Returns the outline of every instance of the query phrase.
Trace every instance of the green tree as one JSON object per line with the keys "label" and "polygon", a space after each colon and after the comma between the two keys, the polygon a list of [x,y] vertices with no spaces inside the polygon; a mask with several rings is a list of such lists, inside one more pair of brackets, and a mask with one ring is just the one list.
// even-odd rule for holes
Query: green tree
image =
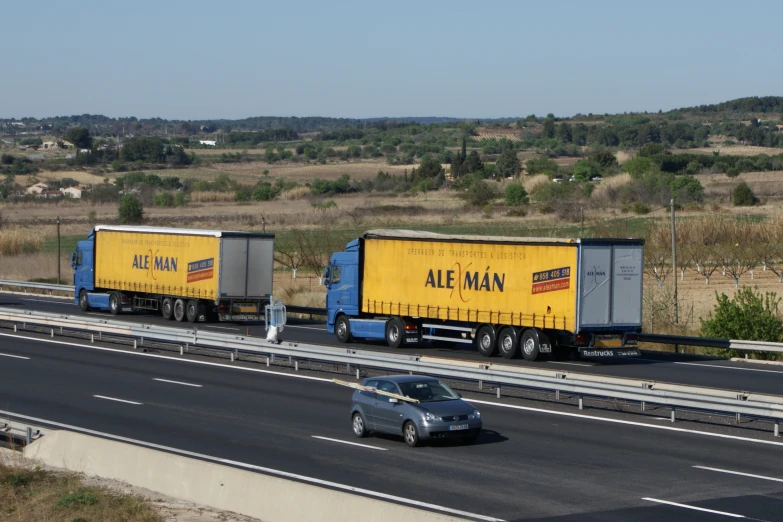
{"label": "green tree", "polygon": [[497,161],[494,173],[496,177],[516,177],[521,170],[521,165],[517,153],[516,147],[512,142],[508,142],[505,146],[500,156]]}
{"label": "green tree", "polygon": [[758,200],[752,190],[746,182],[741,182],[732,192],[732,201],[735,206],[752,206],[756,204]]}
{"label": "green tree", "polygon": [[612,152],[608,151],[598,151],[591,155],[589,159],[604,168],[614,167],[618,165],[617,160],[615,156]]}
{"label": "green tree", "polygon": [[704,199],[704,189],[701,183],[693,175],[683,175],[675,177],[671,182],[670,186],[672,194],[679,200],[684,200],[702,203]]}
{"label": "green tree", "polygon": [[520,206],[528,203],[529,198],[526,190],[520,183],[510,183],[505,189],[504,196],[506,204],[513,206]]}
{"label": "green tree", "polygon": [[558,171],[558,166],[556,162],[548,157],[542,156],[543,157],[531,159],[526,162],[526,170],[529,175],[546,174],[550,176],[550,177]]}
{"label": "green tree", "polygon": [[590,160],[580,160],[574,165],[573,172],[574,179],[577,181],[584,182],[589,181],[594,177],[600,175],[601,171],[600,165],[594,161]]}
{"label": "green tree", "polygon": [[75,127],[68,129],[64,136],[65,140],[73,144],[77,149],[91,149],[92,147],[93,140],[87,128],[79,127]]}
{"label": "green tree", "polygon": [[634,178],[639,178],[648,172],[657,168],[653,160],[648,157],[638,156],[626,161],[622,166],[622,171],[629,173]]}
{"label": "green tree", "polygon": [[470,205],[479,208],[483,208],[499,196],[496,189],[485,181],[484,180],[480,180],[473,183],[470,188],[463,196]]}
{"label": "green tree", "polygon": [[185,192],[183,191],[177,191],[174,197],[174,206],[178,207],[182,207],[187,206],[188,202],[187,196]]}
{"label": "green tree", "polygon": [[158,207],[165,208],[173,206],[174,202],[174,197],[168,192],[162,192],[157,194],[153,198],[153,204]]}
{"label": "green tree", "polygon": [[664,145],[657,143],[648,143],[640,148],[638,155],[640,157],[651,157],[660,154],[662,154],[666,151],[666,147]]}
{"label": "green tree", "polygon": [[143,205],[139,199],[132,195],[124,195],[120,200],[118,211],[119,220],[121,224],[138,224],[142,222],[144,218]]}
{"label": "green tree", "polygon": [[730,300],[726,294],[717,295],[717,302],[714,312],[710,312],[707,319],[701,319],[701,335],[705,337],[773,342],[783,342],[783,325],[779,313],[779,304],[781,300],[774,292],[767,292],[763,295],[752,288],[742,287],[736,292],[735,296]]}

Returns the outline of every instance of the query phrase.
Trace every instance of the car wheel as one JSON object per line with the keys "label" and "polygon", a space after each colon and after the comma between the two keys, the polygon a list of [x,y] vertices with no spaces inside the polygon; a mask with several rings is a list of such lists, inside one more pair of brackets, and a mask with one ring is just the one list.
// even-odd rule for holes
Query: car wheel
{"label": "car wheel", "polygon": [[539,341],[537,333],[534,329],[528,329],[523,333],[521,341],[521,349],[523,358],[530,361],[535,361],[539,355]]}
{"label": "car wheel", "polygon": [[404,424],[403,429],[404,439],[406,444],[411,447],[415,447],[419,445],[419,437],[418,430],[415,424],[411,421],[408,421]]}
{"label": "car wheel", "polygon": [[86,312],[90,310],[87,291],[85,290],[81,290],[79,296],[79,306],[82,311]]}
{"label": "car wheel", "polygon": [[161,309],[162,317],[167,320],[171,320],[173,316],[173,300],[169,297],[165,297],[162,302]]}
{"label": "car wheel", "polygon": [[356,437],[362,438],[366,436],[367,434],[366,426],[363,417],[360,412],[355,412],[352,417],[352,423],[353,431]]}
{"label": "car wheel", "polygon": [[496,350],[496,338],[494,329],[489,325],[484,325],[479,328],[475,340],[476,350],[482,355],[486,357],[490,357],[494,355]]}
{"label": "car wheel", "polygon": [[181,299],[176,299],[174,302],[173,311],[174,317],[176,321],[181,322],[185,319],[185,302]]}
{"label": "car wheel", "polygon": [[186,306],[186,317],[188,322],[193,323],[198,322],[199,316],[199,305],[198,301],[194,300],[188,300]]}
{"label": "car wheel", "polygon": [[342,314],[337,320],[335,326],[335,334],[338,341],[342,343],[347,343],[351,341],[350,323],[348,317]]}
{"label": "car wheel", "polygon": [[386,328],[386,340],[388,345],[392,348],[398,348],[402,345],[404,332],[404,327],[402,321],[398,318],[395,317],[388,321]]}
{"label": "car wheel", "polygon": [[497,346],[498,351],[503,358],[508,359],[512,359],[516,357],[518,352],[518,347],[517,343],[518,339],[518,335],[515,328],[509,326],[503,328],[498,335]]}
{"label": "car wheel", "polygon": [[111,314],[117,316],[120,312],[120,303],[121,299],[119,293],[115,292],[111,292],[109,299],[109,306]]}

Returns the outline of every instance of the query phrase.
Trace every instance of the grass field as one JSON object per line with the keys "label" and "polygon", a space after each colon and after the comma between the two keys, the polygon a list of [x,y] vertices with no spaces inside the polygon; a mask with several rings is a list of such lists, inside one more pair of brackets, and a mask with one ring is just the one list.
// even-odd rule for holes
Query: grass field
{"label": "grass field", "polygon": [[682,150],[683,153],[706,154],[711,154],[718,151],[721,155],[728,156],[753,156],[763,154],[774,156],[779,155],[783,153],[783,149],[778,148],[738,145],[716,145],[713,147],[686,149]]}

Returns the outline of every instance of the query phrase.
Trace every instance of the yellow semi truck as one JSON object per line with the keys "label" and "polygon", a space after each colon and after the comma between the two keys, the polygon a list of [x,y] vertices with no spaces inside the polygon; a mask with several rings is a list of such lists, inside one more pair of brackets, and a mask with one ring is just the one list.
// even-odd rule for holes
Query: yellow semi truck
{"label": "yellow semi truck", "polygon": [[383,339],[392,347],[429,341],[439,344],[471,344],[484,356],[499,354],[507,358],[521,356],[533,360],[543,353],[575,351],[587,357],[638,356],[637,340],[642,324],[643,239],[564,239],[450,235],[404,230],[372,230],[348,244],[345,251],[333,254],[325,273],[327,288],[327,329],[342,343],[354,338]]}
{"label": "yellow semi truck", "polygon": [[74,271],[75,301],[84,310],[107,309],[113,314],[143,310],[161,313],[164,318],[193,322],[212,320],[229,321],[258,321],[264,319],[265,306],[270,303],[273,283],[274,234],[134,226],[96,226],[86,240],[79,242],[71,258]]}

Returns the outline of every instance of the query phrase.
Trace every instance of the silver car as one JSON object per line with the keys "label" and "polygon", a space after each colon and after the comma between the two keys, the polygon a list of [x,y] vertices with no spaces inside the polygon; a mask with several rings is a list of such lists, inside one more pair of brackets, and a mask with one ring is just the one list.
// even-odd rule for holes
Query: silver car
{"label": "silver car", "polygon": [[[364,437],[370,432],[376,432],[402,436],[409,446],[416,446],[423,440],[439,438],[456,438],[470,443],[475,442],[482,428],[482,422],[480,413],[445,384],[436,378],[418,376],[403,375],[366,378],[362,381],[362,385],[373,390],[357,390],[353,393],[351,413],[353,432],[358,437]],[[391,397],[374,392],[374,389],[418,400],[418,403]]]}

